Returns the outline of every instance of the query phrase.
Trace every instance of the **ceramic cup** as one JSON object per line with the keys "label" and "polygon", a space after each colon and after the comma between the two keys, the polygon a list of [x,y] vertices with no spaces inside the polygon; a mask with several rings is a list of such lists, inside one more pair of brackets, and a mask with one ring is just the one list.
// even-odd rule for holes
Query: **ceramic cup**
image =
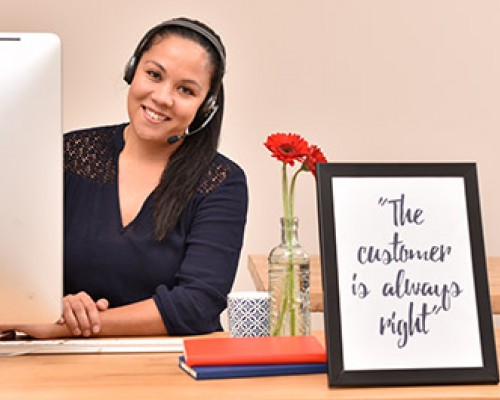
{"label": "ceramic cup", "polygon": [[233,292],[228,295],[228,310],[227,312],[229,325],[229,329],[231,337],[250,337],[269,336],[270,328],[269,316],[270,314],[270,296],[268,292],[260,291],[250,291],[246,292]]}

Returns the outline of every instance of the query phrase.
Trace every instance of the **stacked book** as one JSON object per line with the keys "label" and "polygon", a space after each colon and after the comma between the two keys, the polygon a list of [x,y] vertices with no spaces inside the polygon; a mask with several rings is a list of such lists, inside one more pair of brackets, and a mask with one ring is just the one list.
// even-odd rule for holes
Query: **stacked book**
{"label": "stacked book", "polygon": [[239,338],[219,337],[184,340],[184,355],[179,357],[179,367],[195,379],[231,378],[299,374],[327,373],[327,358],[325,349],[315,336],[273,336],[271,337],[249,337]]}

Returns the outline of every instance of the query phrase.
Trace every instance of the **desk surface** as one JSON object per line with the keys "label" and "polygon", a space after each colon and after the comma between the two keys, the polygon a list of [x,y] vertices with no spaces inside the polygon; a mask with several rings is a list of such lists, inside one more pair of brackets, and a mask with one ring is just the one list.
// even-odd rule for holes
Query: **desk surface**
{"label": "desk surface", "polygon": [[[318,255],[312,255],[310,266],[310,299],[311,311],[323,311],[322,285],[320,259]],[[500,314],[500,257],[487,257],[487,267],[491,304],[493,314]],[[248,255],[248,267],[257,290],[268,290],[268,267],[267,256],[262,254]]]}
{"label": "desk surface", "polygon": [[[390,400],[403,399],[421,400],[438,399],[500,399],[500,385],[477,385],[357,388],[328,388],[326,374],[195,381],[177,367],[178,353],[152,353],[147,354],[42,355],[20,356],[0,358],[0,399],[17,400],[35,399],[44,400],[89,400],[115,399],[120,400],[188,399],[247,400],[284,399],[288,400],[343,399],[359,400],[382,399]],[[496,330],[497,344],[500,338],[500,330]],[[321,332],[317,335],[323,340]]]}

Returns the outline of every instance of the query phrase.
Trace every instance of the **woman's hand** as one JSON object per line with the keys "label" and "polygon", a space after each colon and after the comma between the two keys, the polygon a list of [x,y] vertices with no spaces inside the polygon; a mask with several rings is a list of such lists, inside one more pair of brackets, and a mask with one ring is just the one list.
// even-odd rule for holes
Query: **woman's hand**
{"label": "woman's hand", "polygon": [[71,333],[75,336],[82,336],[87,337],[98,334],[101,330],[101,323],[100,312],[107,310],[109,306],[109,302],[105,299],[100,299],[95,301],[85,292],[81,292],[74,295],[68,295],[64,297],[63,306],[63,314],[61,318],[57,323],[61,325],[65,324]]}
{"label": "woman's hand", "polygon": [[[62,337],[68,337],[72,335],[67,329],[66,325],[61,325],[54,323],[46,323],[44,324],[24,325],[20,325],[12,326],[8,327],[0,326],[0,332],[8,333],[9,331],[14,332],[22,332],[33,338],[40,339],[48,339]],[[3,340],[15,339],[15,333],[10,334],[12,335],[7,335]]]}
{"label": "woman's hand", "polygon": [[[5,326],[0,325],[0,332],[12,330],[23,332],[35,338],[43,339],[82,336],[86,337],[98,334],[102,336],[156,336],[169,334],[159,312],[155,302],[152,298],[122,306],[109,309],[109,302],[105,299],[99,299],[95,303],[87,293],[82,292],[75,295],[69,295],[64,298],[63,307],[63,316],[56,322],[48,324]],[[106,323],[101,325],[102,320]]]}
{"label": "woman's hand", "polygon": [[0,326],[0,332],[15,331],[22,332],[34,338],[43,339],[62,337],[81,336],[87,337],[101,332],[101,323],[100,312],[107,310],[109,307],[109,302],[105,299],[100,299],[94,302],[90,296],[85,292],[81,292],[75,295],[68,295],[63,300],[63,316],[55,323],[51,323],[27,325]]}

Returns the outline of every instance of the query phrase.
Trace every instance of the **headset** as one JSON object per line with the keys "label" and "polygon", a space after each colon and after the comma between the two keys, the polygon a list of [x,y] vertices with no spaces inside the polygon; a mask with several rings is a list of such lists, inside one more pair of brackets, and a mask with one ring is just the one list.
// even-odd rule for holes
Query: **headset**
{"label": "headset", "polygon": [[140,58],[152,39],[160,32],[168,27],[181,27],[198,33],[212,45],[219,57],[222,65],[222,73],[218,80],[210,90],[206,98],[198,110],[196,115],[192,123],[182,135],[171,136],[167,140],[169,144],[175,143],[185,137],[193,134],[205,128],[215,115],[219,107],[217,104],[217,98],[222,82],[222,77],[225,72],[226,57],[224,48],[220,41],[212,32],[200,25],[190,20],[183,18],[175,18],[161,23],[152,28],[146,33],[137,46],[132,56],[126,65],[123,79],[127,84],[131,84],[137,68]]}

